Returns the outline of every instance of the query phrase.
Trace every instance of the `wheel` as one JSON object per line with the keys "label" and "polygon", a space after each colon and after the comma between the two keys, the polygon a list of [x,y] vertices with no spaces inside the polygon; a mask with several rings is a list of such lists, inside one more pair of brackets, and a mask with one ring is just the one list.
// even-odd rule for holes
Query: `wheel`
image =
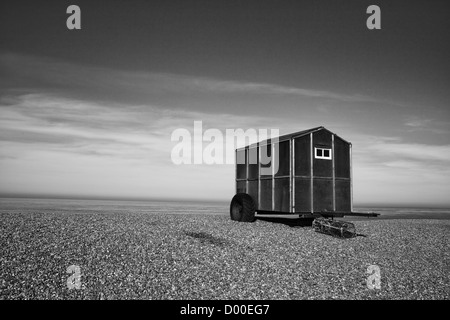
{"label": "wheel", "polygon": [[251,196],[245,193],[237,193],[233,198],[230,205],[230,216],[232,220],[244,222],[255,222],[255,210],[256,212],[255,204]]}

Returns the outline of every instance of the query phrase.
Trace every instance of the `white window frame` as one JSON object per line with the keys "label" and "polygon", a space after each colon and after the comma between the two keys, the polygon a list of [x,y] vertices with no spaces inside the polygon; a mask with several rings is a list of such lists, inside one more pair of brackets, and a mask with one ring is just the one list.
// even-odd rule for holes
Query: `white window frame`
{"label": "white window frame", "polygon": [[[314,150],[315,158],[317,159],[332,160],[332,149],[330,148],[319,148],[315,147]],[[324,154],[323,150],[328,150],[329,152],[329,156],[327,157],[323,155]],[[319,156],[317,152],[318,150],[322,150],[322,155],[323,156]]]}

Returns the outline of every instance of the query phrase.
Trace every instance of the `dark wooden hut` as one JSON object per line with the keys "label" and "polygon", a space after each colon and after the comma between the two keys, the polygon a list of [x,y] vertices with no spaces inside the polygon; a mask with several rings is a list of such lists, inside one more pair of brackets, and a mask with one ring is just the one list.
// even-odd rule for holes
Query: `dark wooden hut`
{"label": "dark wooden hut", "polygon": [[[322,126],[282,136],[277,139],[267,140],[241,148],[236,150],[236,194],[232,201],[230,208],[230,215],[233,220],[244,221],[254,221],[256,214],[288,214],[297,215],[302,218],[311,218],[319,216],[341,217],[345,215],[375,215],[373,214],[353,213],[352,184],[352,144]],[[278,157],[273,156],[278,152]]]}

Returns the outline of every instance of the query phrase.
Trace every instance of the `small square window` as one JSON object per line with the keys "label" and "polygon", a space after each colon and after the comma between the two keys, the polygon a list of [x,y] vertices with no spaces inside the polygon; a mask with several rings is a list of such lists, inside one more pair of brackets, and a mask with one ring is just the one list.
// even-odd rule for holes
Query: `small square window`
{"label": "small square window", "polygon": [[315,148],[315,158],[318,159],[323,159],[330,160],[332,159],[331,154],[331,149],[319,148]]}

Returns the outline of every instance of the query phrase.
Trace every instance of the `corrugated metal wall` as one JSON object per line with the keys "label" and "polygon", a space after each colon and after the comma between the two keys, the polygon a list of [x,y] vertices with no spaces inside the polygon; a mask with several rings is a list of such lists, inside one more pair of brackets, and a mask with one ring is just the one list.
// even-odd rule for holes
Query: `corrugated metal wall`
{"label": "corrugated metal wall", "polygon": [[[264,164],[260,160],[265,154],[270,158],[272,154],[272,144],[262,147],[236,151],[236,160],[243,162],[236,165],[236,191],[247,193],[252,196],[257,206],[258,210],[267,211],[307,213],[312,211],[319,212],[324,210],[331,211],[351,211],[351,165],[350,144],[326,130],[320,130],[298,137],[293,137],[293,143],[288,140],[273,144],[273,148],[277,149],[279,155],[278,170],[275,174],[259,175],[259,168],[270,168],[272,163]],[[332,159],[319,159],[315,157],[315,148],[321,148],[332,149]],[[291,154],[291,145],[295,154]],[[295,199],[290,199],[292,194]]]}

